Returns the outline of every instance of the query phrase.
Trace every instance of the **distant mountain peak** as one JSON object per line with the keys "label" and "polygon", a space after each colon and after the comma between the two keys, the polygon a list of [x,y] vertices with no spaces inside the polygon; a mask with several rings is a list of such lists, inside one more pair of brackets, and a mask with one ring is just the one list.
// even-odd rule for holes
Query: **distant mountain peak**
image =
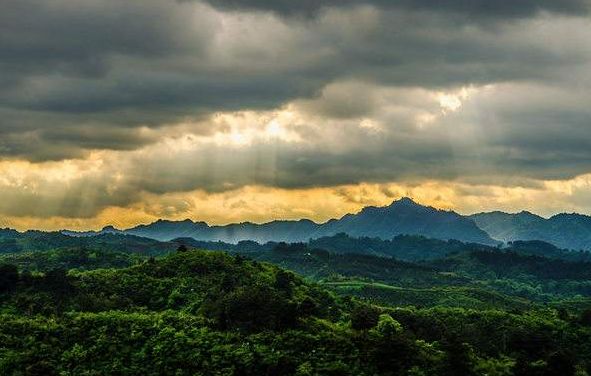
{"label": "distant mountain peak", "polygon": [[[471,220],[451,211],[439,210],[430,206],[424,206],[409,197],[402,197],[385,206],[369,206],[354,214],[348,214],[338,219],[330,220],[324,223],[316,223],[308,219],[296,220],[278,220],[260,224],[245,222],[226,225],[210,226],[204,222],[194,222],[189,219],[178,221],[160,219],[150,224],[137,226],[123,231],[123,233],[166,241],[177,238],[190,237],[200,240],[236,243],[242,240],[255,240],[263,243],[269,241],[282,241],[297,242],[342,233],[359,237],[365,236],[389,239],[402,234],[417,235],[446,240],[451,239],[486,244],[497,244]],[[111,233],[121,232],[111,227],[104,228],[102,232]]]}
{"label": "distant mountain peak", "polygon": [[519,216],[528,217],[532,217],[539,218],[541,217],[531,212],[526,210],[522,210],[521,212],[517,213]]}
{"label": "distant mountain peak", "polygon": [[[360,213],[364,213],[366,214],[370,213],[379,212],[383,213],[394,209],[415,208],[428,208],[420,204],[415,201],[411,198],[406,196],[396,200],[392,201],[389,205],[383,206],[367,206],[362,209]],[[348,214],[343,217],[354,216],[356,214]]]}
{"label": "distant mountain peak", "polygon": [[410,197],[406,196],[404,196],[397,200],[393,201],[392,205],[396,204],[400,205],[404,204],[405,205],[421,205],[416,202]]}
{"label": "distant mountain peak", "polygon": [[497,244],[470,219],[462,216],[452,211],[440,210],[430,206],[421,205],[409,197],[402,197],[389,205],[380,207],[372,206],[366,207],[356,214],[345,215],[340,220],[327,222],[321,229],[323,233],[330,235],[343,232],[351,236],[358,237],[366,236],[384,239],[390,239],[397,235],[405,234],[422,236],[446,240],[451,239],[484,244]]}
{"label": "distant mountain peak", "polygon": [[424,206],[418,203],[411,198],[406,196],[404,196],[397,200],[394,200],[391,204],[387,206],[388,208],[405,207],[424,207]]}
{"label": "distant mountain peak", "polygon": [[406,196],[394,201],[388,206],[383,208],[389,211],[396,211],[400,210],[404,211],[422,213],[432,211],[439,211],[439,210],[430,206],[423,205],[419,203],[411,198]]}

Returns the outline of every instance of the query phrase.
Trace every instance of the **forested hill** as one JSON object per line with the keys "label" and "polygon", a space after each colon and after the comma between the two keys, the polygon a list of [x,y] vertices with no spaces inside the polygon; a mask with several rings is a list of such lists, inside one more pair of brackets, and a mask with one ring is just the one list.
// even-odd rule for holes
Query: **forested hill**
{"label": "forested hill", "polygon": [[[269,264],[219,252],[187,251],[182,249],[164,258],[149,258],[132,267],[89,271],[54,270],[32,274],[4,264],[0,276],[0,373],[4,375],[211,375],[565,375],[583,375],[591,369],[591,319],[569,315],[556,316],[555,311],[522,307],[487,309],[451,308],[442,303],[431,308],[397,307],[384,301],[378,305],[354,298],[337,296],[325,287],[305,281],[296,275]],[[430,269],[408,265],[408,269],[428,273]],[[403,262],[390,267],[407,268]]]}
{"label": "forested hill", "polygon": [[58,232],[27,231],[22,233],[9,229],[0,229],[0,254],[24,252],[34,252],[68,248],[87,249],[106,251],[122,251],[146,255],[159,255],[167,253],[174,250],[179,246],[175,243],[161,242],[153,239],[130,235],[108,233],[90,237],[74,237]]}
{"label": "forested hill", "polygon": [[367,237],[356,238],[343,233],[311,240],[304,243],[293,243],[271,242],[262,244],[252,241],[242,241],[235,244],[216,241],[199,241],[192,238],[180,238],[165,242],[158,241],[153,239],[119,233],[109,233],[93,236],[70,236],[56,232],[27,231],[23,233],[7,229],[0,231],[0,254],[62,250],[78,250],[83,249],[94,252],[122,252],[135,254],[139,256],[155,256],[167,254],[177,249],[180,244],[196,248],[247,253],[273,250],[277,247],[303,247],[307,249],[321,249],[336,253],[353,253],[395,258],[399,260],[416,261],[441,258],[453,253],[479,250],[492,251],[512,251],[520,254],[540,256],[571,261],[591,261],[591,253],[560,249],[548,243],[537,241],[515,241],[502,248],[473,243],[466,243],[455,240],[445,240],[433,239],[420,236],[399,235],[389,240]]}
{"label": "forested hill", "polygon": [[187,245],[191,247],[224,251],[232,251],[245,253],[269,251],[278,248],[306,250],[320,249],[335,253],[351,253],[395,258],[399,260],[410,261],[418,261],[442,258],[452,253],[464,253],[469,251],[512,252],[523,255],[535,255],[555,259],[561,259],[571,261],[591,261],[591,252],[560,249],[551,244],[539,241],[515,241],[502,248],[473,243],[466,243],[455,240],[446,240],[433,239],[420,236],[399,235],[389,240],[383,240],[379,238],[362,237],[356,238],[343,233],[297,243],[271,242],[261,244],[251,241],[242,241],[235,244],[216,241],[199,241],[192,238],[182,238],[174,239],[171,243]]}

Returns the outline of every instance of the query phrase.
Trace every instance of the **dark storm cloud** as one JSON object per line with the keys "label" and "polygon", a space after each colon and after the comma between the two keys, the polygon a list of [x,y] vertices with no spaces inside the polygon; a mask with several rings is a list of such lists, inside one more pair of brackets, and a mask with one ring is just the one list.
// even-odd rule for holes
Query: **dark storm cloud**
{"label": "dark storm cloud", "polygon": [[[468,120],[479,125],[484,142],[481,151],[490,164],[495,166],[497,173],[540,179],[554,179],[558,180],[569,179],[581,174],[591,172],[591,156],[588,151],[591,150],[591,110],[588,105],[591,98],[591,91],[578,89],[568,86],[560,88],[526,84],[521,84],[499,89],[504,94],[493,97],[485,96],[479,106],[478,117]],[[458,120],[462,115],[459,114],[448,121]]]}
{"label": "dark storm cloud", "polygon": [[298,15],[311,16],[316,14],[320,10],[332,7],[343,7],[361,5],[371,5],[384,8],[417,9],[438,12],[452,12],[480,18],[513,18],[526,17],[541,11],[545,11],[569,14],[581,14],[589,11],[589,0],[529,0],[507,1],[473,0],[469,1],[461,0],[302,0],[298,1],[286,0],[206,0],[212,5],[221,9],[240,10],[249,10],[272,11],[282,15]]}
{"label": "dark storm cloud", "polygon": [[[74,157],[83,157],[86,149],[133,149],[153,141],[128,126],[156,125],[170,120],[174,115],[174,110],[154,111],[149,104],[156,102],[153,83],[143,88],[143,95],[138,95],[145,76],[133,77],[134,67],[143,60],[158,60],[177,53],[189,51],[198,56],[205,48],[211,26],[203,18],[199,34],[193,32],[194,26],[178,27],[191,24],[193,20],[185,7],[175,6],[174,2],[149,0],[136,3],[123,1],[88,1],[83,3],[65,0],[36,1],[3,1],[0,16],[0,155],[36,160],[53,160]],[[112,74],[125,66],[127,83]],[[165,92],[158,99],[164,102],[167,97]],[[138,111],[143,102],[144,109]]]}
{"label": "dark storm cloud", "polygon": [[[433,9],[433,15],[392,12],[371,13],[364,19],[365,12],[335,12],[313,25],[286,24],[260,16],[247,19],[246,36],[250,25],[258,24],[262,31],[246,39],[237,31],[235,39],[244,38],[244,47],[228,38],[227,45],[215,39],[233,26],[222,26],[221,15],[199,4],[168,1],[150,1],[138,3],[97,0],[76,4],[63,0],[41,3],[22,1],[9,3],[0,15],[0,63],[4,83],[0,92],[2,106],[26,116],[28,111],[43,111],[53,114],[83,114],[98,122],[156,126],[199,113],[226,110],[272,108],[299,97],[310,97],[328,83],[353,77],[396,85],[417,86],[444,86],[552,76],[556,69],[576,62],[577,56],[552,54],[541,44],[533,45],[516,41],[495,39],[491,31],[478,28],[466,28]],[[275,33],[279,32],[277,38],[264,39],[266,35]]]}
{"label": "dark storm cloud", "polygon": [[46,75],[53,72],[95,77],[105,75],[108,69],[107,57],[117,54],[147,58],[154,58],[187,48],[188,41],[197,52],[204,47],[207,36],[207,27],[203,28],[201,36],[188,33],[186,27],[178,27],[191,21],[187,14],[182,14],[185,8],[176,6],[172,2],[148,0],[140,3],[112,0],[79,2],[68,0],[35,1],[31,0],[3,1],[0,16],[0,60],[4,69],[8,69],[17,74],[29,72]]}
{"label": "dark storm cloud", "polygon": [[[27,159],[33,161],[56,160],[85,156],[85,150],[93,149],[132,150],[149,144],[157,140],[157,133],[147,134],[143,128],[127,126],[120,122],[89,120],[83,115],[56,113],[41,111],[22,111],[0,109],[0,155],[6,157]],[[120,114],[121,118],[125,118],[124,114]]]}
{"label": "dark storm cloud", "polygon": [[[233,28],[222,20],[223,16],[197,3],[160,0],[138,2],[95,0],[82,4],[65,0],[57,0],[41,3],[25,0],[8,2],[0,16],[0,64],[3,74],[0,101],[4,107],[24,111],[46,111],[65,114],[84,113],[96,120],[111,116],[111,122],[121,122],[120,110],[138,113],[154,110],[171,121],[196,112],[256,108],[271,108],[298,97],[309,97],[332,81],[352,77],[410,86],[441,86],[550,76],[556,67],[571,63],[574,57],[549,54],[540,44],[532,46],[493,39],[493,31],[465,27],[440,12],[449,9],[481,9],[509,17],[512,13],[525,14],[539,8],[558,11],[577,10],[585,4],[572,1],[503,3],[485,6],[485,2],[398,2],[394,5],[407,9],[403,13],[392,10],[375,14],[366,20],[353,10],[331,13],[314,25],[283,24],[263,16],[252,16],[243,27],[247,36],[255,23],[263,30],[244,41],[243,49],[229,37],[225,44],[218,40],[220,34]],[[282,10],[286,3],[312,10],[318,2],[239,2],[257,8],[270,3]],[[138,125],[151,122],[139,115],[128,122]],[[429,14],[412,14],[418,8],[430,9]],[[263,38],[274,33],[279,30],[277,38]],[[235,39],[243,38],[237,30]],[[336,1],[325,3],[336,7]],[[156,115],[156,125],[162,120]]]}
{"label": "dark storm cloud", "polygon": [[[590,1],[576,0],[469,1],[451,0],[238,1],[222,0],[209,2],[164,0],[129,1],[17,0],[3,2],[0,14],[0,158],[18,158],[38,161],[85,157],[89,150],[138,150],[165,138],[188,134],[206,136],[225,131],[207,118],[218,111],[273,110],[290,103],[306,116],[306,126],[293,129],[303,142],[254,142],[251,147],[238,148],[209,144],[201,149],[164,155],[118,156],[117,167],[90,181],[73,182],[71,195],[80,195],[90,186],[96,186],[97,203],[76,212],[81,205],[75,198],[62,214],[92,216],[102,207],[133,203],[139,190],[158,194],[202,188],[213,192],[254,184],[291,188],[416,179],[490,179],[518,175],[526,179],[566,178],[590,171],[588,90],[591,54],[588,11]],[[442,109],[428,96],[438,91],[456,91],[461,86],[515,83],[445,118],[426,130],[417,130],[417,116],[440,114]],[[357,125],[365,117],[378,121],[385,128],[375,136]],[[113,191],[110,178],[120,172],[125,180]],[[186,121],[201,124],[179,130],[174,124]],[[398,88],[399,94],[388,98],[382,88]],[[324,129],[351,122],[331,133]],[[572,94],[571,86],[585,87]]]}

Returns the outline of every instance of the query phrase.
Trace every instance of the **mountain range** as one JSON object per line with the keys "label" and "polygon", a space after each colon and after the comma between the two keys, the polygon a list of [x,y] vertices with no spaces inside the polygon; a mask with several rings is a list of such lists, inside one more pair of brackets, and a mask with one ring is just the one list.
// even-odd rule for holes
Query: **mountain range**
{"label": "mountain range", "polygon": [[409,198],[402,198],[385,207],[366,207],[356,214],[348,214],[339,219],[333,219],[321,224],[305,219],[294,221],[274,221],[262,224],[246,222],[221,226],[210,226],[204,222],[159,220],[147,225],[141,225],[125,230],[118,230],[109,226],[98,232],[81,232],[63,231],[66,235],[77,236],[85,236],[109,233],[123,233],[165,241],[180,238],[193,238],[199,240],[235,243],[244,240],[251,240],[263,243],[270,241],[301,242],[342,233],[357,237],[375,237],[383,239],[390,239],[398,235],[410,234],[445,240],[454,239],[469,242],[493,245],[498,243],[476,225],[473,220],[451,211],[446,211],[420,205]]}
{"label": "mountain range", "polygon": [[477,225],[494,239],[504,242],[519,240],[541,240],[562,248],[577,250],[591,250],[591,217],[575,213],[570,214],[564,213],[555,215],[547,219],[526,211],[514,214],[510,214],[497,211],[493,212],[476,214],[469,216]]}
{"label": "mountain range", "polygon": [[399,235],[419,235],[429,238],[445,240],[454,239],[469,243],[478,243],[488,245],[495,245],[520,240],[541,240],[561,248],[579,250],[591,250],[591,217],[579,214],[558,214],[547,219],[525,211],[513,214],[496,211],[465,216],[454,212],[421,205],[409,198],[405,197],[383,207],[369,206],[354,214],[348,214],[338,219],[332,219],[324,223],[316,223],[310,220],[279,220],[261,224],[247,222],[218,226],[211,226],[204,222],[159,220],[150,224],[137,226],[126,230],[119,230],[109,226],[100,231],[81,232],[61,231],[65,234],[72,236],[89,236],[108,233],[123,233],[165,241],[181,238],[190,238],[206,241],[220,241],[230,243],[248,240],[264,243],[271,241],[301,242],[342,233],[355,237],[373,237],[387,240]]}

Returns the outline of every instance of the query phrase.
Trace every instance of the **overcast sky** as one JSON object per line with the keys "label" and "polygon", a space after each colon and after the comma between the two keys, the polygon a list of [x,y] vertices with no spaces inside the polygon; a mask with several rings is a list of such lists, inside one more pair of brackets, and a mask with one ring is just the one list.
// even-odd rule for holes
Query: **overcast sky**
{"label": "overcast sky", "polygon": [[110,223],[123,228],[161,218],[205,220],[210,223],[306,218],[322,221],[371,205],[383,205],[408,194],[419,202],[465,213],[493,210],[518,211],[525,209],[545,215],[576,211],[591,215],[591,1],[587,0],[522,0],[518,1],[460,0],[151,0],[133,1],[111,0],[2,0],[0,6],[0,227],[97,229]]}

